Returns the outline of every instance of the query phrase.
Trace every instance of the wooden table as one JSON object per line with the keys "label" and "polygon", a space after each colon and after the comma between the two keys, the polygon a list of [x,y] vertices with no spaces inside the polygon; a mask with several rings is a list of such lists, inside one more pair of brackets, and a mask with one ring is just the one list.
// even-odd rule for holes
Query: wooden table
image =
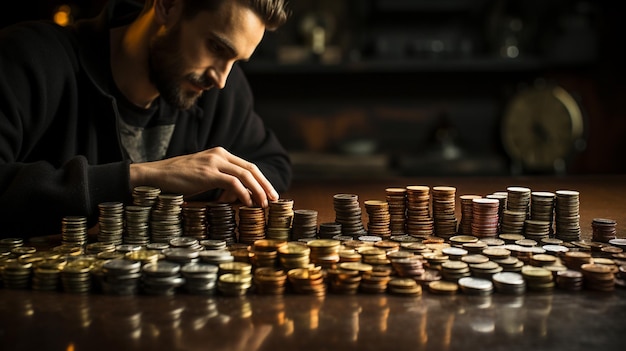
{"label": "wooden table", "polygon": [[[518,297],[497,293],[487,296],[454,295],[450,296],[434,295],[426,291],[420,297],[410,298],[387,294],[328,295],[320,297],[292,294],[275,297],[250,294],[244,297],[202,296],[181,293],[170,297],[141,295],[123,296],[96,294],[80,295],[62,292],[42,292],[0,288],[0,350],[11,350],[280,350],[548,350],[622,350],[626,328],[626,291],[622,288],[610,293],[587,291],[576,293],[557,290],[549,294],[527,293]],[[375,180],[296,181],[283,197],[294,199],[294,208],[318,210],[318,223],[334,220],[332,196],[337,193],[356,193],[361,201],[369,199],[384,199],[385,187],[415,185],[444,185],[457,187],[457,196],[464,194],[486,195],[513,185],[528,187],[535,191],[576,190],[580,192],[581,225],[584,238],[591,238],[591,220],[598,217],[615,219],[618,224],[617,237],[626,238],[626,176],[586,176],[582,177],[464,178],[428,178]]]}

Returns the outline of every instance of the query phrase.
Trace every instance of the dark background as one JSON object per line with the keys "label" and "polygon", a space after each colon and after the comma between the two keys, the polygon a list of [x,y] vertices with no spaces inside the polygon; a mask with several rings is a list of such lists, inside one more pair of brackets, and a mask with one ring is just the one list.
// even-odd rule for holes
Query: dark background
{"label": "dark background", "polygon": [[[550,173],[565,174],[605,174],[626,172],[626,88],[624,82],[625,49],[623,16],[618,1],[553,0],[292,0],[293,13],[287,25],[266,36],[250,62],[243,65],[256,97],[257,111],[276,132],[292,155],[296,177],[382,177],[390,175],[493,175]],[[511,159],[503,147],[500,124],[508,103],[520,92],[545,84],[562,86],[574,97],[583,113],[585,126],[582,138],[572,142],[571,151],[555,169],[534,169]],[[95,15],[107,0],[39,0],[17,3],[13,11],[1,11],[1,26],[28,19],[51,19],[61,4],[70,4],[72,20]]]}

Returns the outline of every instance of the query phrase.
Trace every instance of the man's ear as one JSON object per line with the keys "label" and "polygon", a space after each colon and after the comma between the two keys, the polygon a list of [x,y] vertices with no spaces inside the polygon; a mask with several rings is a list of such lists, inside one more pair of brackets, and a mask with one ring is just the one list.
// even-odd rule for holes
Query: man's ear
{"label": "man's ear", "polygon": [[154,0],[155,2],[154,6],[155,10],[155,18],[159,23],[163,25],[173,23],[175,23],[182,12],[183,4],[183,0]]}

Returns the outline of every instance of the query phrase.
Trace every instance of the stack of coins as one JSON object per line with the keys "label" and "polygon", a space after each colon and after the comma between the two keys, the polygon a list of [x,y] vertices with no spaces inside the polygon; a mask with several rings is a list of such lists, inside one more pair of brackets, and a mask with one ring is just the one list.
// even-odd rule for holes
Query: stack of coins
{"label": "stack of coins", "polygon": [[523,235],[524,231],[524,225],[527,216],[526,212],[519,211],[515,211],[504,209],[502,216],[500,230],[501,233],[514,234],[518,234]]}
{"label": "stack of coins", "polygon": [[180,264],[184,264],[191,263],[199,261],[199,250],[195,249],[183,247],[170,247],[161,251],[162,253],[168,261]]}
{"label": "stack of coins", "polygon": [[533,255],[532,255],[529,263],[533,266],[542,267],[554,265],[557,263],[558,259],[557,257],[552,255],[546,254],[535,254]]}
{"label": "stack of coins", "polygon": [[180,265],[166,260],[144,264],[141,269],[141,291],[147,294],[156,295],[163,295],[170,296],[174,294],[176,290],[176,288],[182,285],[184,281],[180,276]]}
{"label": "stack of coins", "polygon": [[62,229],[61,227],[62,243],[63,245],[72,246],[82,246],[86,244],[88,239],[87,234],[87,218],[83,216],[67,216],[62,219]]}
{"label": "stack of coins", "polygon": [[234,257],[230,251],[226,249],[218,249],[216,250],[207,250],[199,251],[198,254],[199,261],[204,263],[216,265],[227,262],[234,262]]}
{"label": "stack of coins", "polygon": [[282,246],[278,248],[279,260],[280,266],[287,271],[291,269],[298,268],[304,268],[309,266],[310,260],[310,254],[311,250],[306,244],[298,242],[288,242],[287,244]]}
{"label": "stack of coins", "polygon": [[359,291],[366,293],[378,294],[386,292],[388,283],[391,279],[390,275],[390,271],[386,270],[381,271],[373,270],[373,271],[362,274],[361,279],[359,286]]}
{"label": "stack of coins", "polygon": [[514,272],[503,272],[492,275],[492,279],[496,291],[500,293],[518,295],[524,294],[526,290],[526,283],[522,274]]}
{"label": "stack of coins", "polygon": [[[106,262],[102,265],[102,271],[103,275],[102,286],[104,292],[109,294],[120,295],[134,295],[138,292],[141,275],[141,263],[125,259],[114,259]],[[65,271],[70,263],[67,264],[64,270]]]}
{"label": "stack of coins", "polygon": [[268,239],[263,239],[255,241],[252,247],[252,255],[250,260],[254,268],[263,267],[278,267],[278,248],[286,244],[288,242],[284,240]]}
{"label": "stack of coins", "polygon": [[327,284],[328,288],[331,293],[344,294],[355,294],[358,290],[362,277],[360,272],[356,270],[349,270],[338,268],[334,268],[332,269],[328,269],[326,273]]}
{"label": "stack of coins", "polygon": [[469,295],[477,295],[484,296],[491,295],[494,289],[494,285],[491,280],[484,279],[480,278],[470,277],[463,277],[458,280],[458,284],[462,292]]}
{"label": "stack of coins", "polygon": [[[436,236],[447,239],[457,234],[457,221],[455,213],[455,200],[456,188],[448,186],[435,186],[432,190],[432,199],[434,228],[434,232]],[[473,215],[476,216],[475,210]]]}
{"label": "stack of coins", "polygon": [[252,274],[244,274],[226,273],[224,274],[220,274],[218,279],[217,288],[218,291],[225,296],[243,296],[247,294],[249,290],[252,286]]}
{"label": "stack of coins", "polygon": [[288,271],[287,275],[290,287],[294,293],[318,296],[324,296],[326,292],[326,286],[324,282],[323,272],[320,266],[313,266],[306,268],[295,268]]}
{"label": "stack of coins", "polygon": [[463,235],[472,235],[473,209],[473,200],[483,198],[479,195],[460,195],[461,207],[461,218],[459,223],[458,234]]}
{"label": "stack of coins", "polygon": [[372,236],[378,236],[384,239],[390,238],[391,234],[389,205],[387,201],[379,200],[368,200],[364,202],[365,209],[368,215],[368,222],[367,226],[368,234]]}
{"label": "stack of coins", "polygon": [[[410,253],[410,255],[405,257],[398,257],[397,255],[393,255],[389,256],[390,262],[394,272],[396,276],[409,278],[418,277],[424,274],[425,270],[423,266],[423,259],[421,256]],[[403,250],[398,252],[404,252]]]}
{"label": "stack of coins", "polygon": [[568,269],[556,272],[556,283],[558,288],[560,289],[574,291],[578,291],[582,290],[583,286],[583,274],[579,271]]}
{"label": "stack of coins", "polygon": [[480,198],[472,200],[472,212],[471,235],[479,238],[496,237],[498,234],[499,225],[498,212],[500,202],[495,199]]}
{"label": "stack of coins", "polygon": [[491,199],[497,199],[499,202],[499,208],[498,212],[499,224],[501,224],[503,215],[503,211],[506,209],[508,196],[508,192],[504,191],[499,191],[501,192],[495,192],[491,194],[486,195],[485,197]]}
{"label": "stack of coins", "polygon": [[222,250],[227,249],[227,246],[226,241],[222,240],[206,239],[204,240],[200,240],[199,242],[205,250]]}
{"label": "stack of coins", "polygon": [[526,219],[524,227],[524,236],[527,238],[538,242],[545,238],[549,238],[551,231],[551,222],[547,221],[531,219]]}
{"label": "stack of coins", "polygon": [[235,216],[235,211],[231,204],[212,202],[207,205],[208,238],[214,240],[220,240],[225,241],[228,246],[236,242],[236,228],[237,226]]}
{"label": "stack of coins", "polygon": [[521,272],[521,268],[524,266],[524,262],[523,262],[519,259],[517,257],[509,256],[509,257],[498,259],[494,259],[494,260],[498,265],[502,267],[503,272]]}
{"label": "stack of coins", "polygon": [[530,207],[531,189],[524,187],[516,186],[507,187],[507,210],[514,212],[524,212],[527,218],[530,214]]}
{"label": "stack of coins", "polygon": [[514,244],[516,241],[525,239],[525,235],[519,234],[501,233],[498,237],[504,241],[505,245],[510,244]]}
{"label": "stack of coins", "polygon": [[293,223],[292,228],[292,240],[296,241],[304,239],[315,239],[317,236],[317,220],[318,212],[315,210],[311,210],[299,209],[294,211]]}
{"label": "stack of coins", "polygon": [[600,218],[594,218],[591,223],[592,229],[592,240],[594,241],[607,243],[611,240],[616,238],[616,221],[612,219]]}
{"label": "stack of coins", "polygon": [[387,285],[390,293],[395,295],[409,297],[414,297],[421,296],[422,292],[422,287],[414,280],[410,278],[397,278],[397,277],[390,280]]}
{"label": "stack of coins", "polygon": [[57,291],[60,287],[60,281],[61,271],[64,267],[67,261],[64,259],[59,257],[51,258],[47,258],[37,263],[33,270],[32,288],[35,290],[44,291]]}
{"label": "stack of coins", "polygon": [[339,255],[339,251],[341,247],[341,242],[337,240],[331,239],[317,239],[308,242],[307,244],[310,249],[310,259],[313,264],[317,266],[320,266],[324,269],[332,268],[338,263],[340,259]]}
{"label": "stack of coins", "polygon": [[139,186],[134,188],[133,189],[132,196],[134,205],[148,207],[153,207],[156,203],[158,201],[158,197],[161,193],[161,189],[156,187],[146,186]]}
{"label": "stack of coins", "polygon": [[256,207],[241,206],[238,213],[239,215],[238,229],[239,233],[239,242],[244,244],[251,245],[257,240],[264,239],[265,237],[265,229],[266,225],[265,210],[261,207]]}
{"label": "stack of coins", "polygon": [[570,242],[580,240],[581,229],[580,225],[579,202],[579,192],[570,190],[556,190],[555,216],[556,230],[555,236],[563,241]]}
{"label": "stack of coins", "polygon": [[606,292],[614,291],[615,285],[615,277],[614,270],[611,266],[602,264],[590,263],[581,265],[581,269],[584,279],[584,285],[587,289]]}
{"label": "stack of coins", "polygon": [[169,242],[169,247],[174,248],[184,248],[191,249],[196,251],[200,251],[204,249],[204,246],[200,244],[199,240],[193,237],[182,236],[182,237],[172,238]]}
{"label": "stack of coins", "polygon": [[217,265],[198,263],[192,263],[182,266],[181,271],[182,276],[184,279],[183,289],[190,294],[203,295],[213,295],[216,291],[216,285],[219,269]]}
{"label": "stack of coins", "polygon": [[255,292],[264,295],[280,295],[284,294],[286,287],[287,276],[283,269],[267,267],[261,267],[254,270],[253,280]]}
{"label": "stack of coins", "polygon": [[92,285],[92,278],[90,273],[93,265],[93,260],[74,259],[76,260],[68,261],[63,267],[61,274],[61,279],[63,290],[70,293],[87,293],[91,291]]}
{"label": "stack of coins", "polygon": [[148,263],[153,263],[158,261],[161,255],[160,251],[155,250],[141,249],[143,250],[132,251],[124,254],[124,258],[131,261],[139,262],[142,266]]}
{"label": "stack of coins", "polygon": [[522,268],[521,273],[525,280],[527,285],[528,290],[538,292],[550,292],[554,289],[555,285],[552,272],[544,268],[527,265]]}
{"label": "stack of coins", "polygon": [[22,238],[3,238],[1,239],[0,240],[0,257],[3,257],[3,253],[4,253],[8,254],[13,248],[23,246],[24,242]]}
{"label": "stack of coins", "polygon": [[492,276],[503,271],[503,269],[500,265],[492,261],[488,261],[483,263],[469,264],[470,269],[472,276],[479,278],[492,279]]}
{"label": "stack of coins", "polygon": [[398,187],[385,188],[386,200],[389,206],[390,222],[391,235],[400,235],[406,233],[406,205],[407,189]]}
{"label": "stack of coins", "polygon": [[207,236],[207,213],[206,204],[196,203],[189,203],[187,202],[183,204],[182,209],[183,236],[192,237],[198,240],[204,240]]}
{"label": "stack of coins", "polygon": [[561,258],[562,262],[567,268],[580,271],[583,264],[593,263],[593,259],[590,253],[581,251],[567,251]]}
{"label": "stack of coins", "polygon": [[148,206],[131,205],[127,205],[124,209],[125,233],[122,241],[127,244],[145,245],[150,242],[150,233],[149,224],[152,207]]}
{"label": "stack of coins", "polygon": [[407,234],[419,238],[432,236],[434,232],[434,222],[431,214],[430,197],[430,188],[427,186],[413,185],[405,187],[407,191],[406,206],[406,224]]}
{"label": "stack of coins", "polygon": [[11,289],[26,289],[30,287],[33,264],[30,262],[23,262],[16,258],[11,258],[3,262],[2,272],[2,280],[4,287]]}
{"label": "stack of coins", "polygon": [[454,282],[457,282],[460,278],[467,277],[471,276],[469,265],[462,261],[454,261],[450,260],[442,263],[441,266],[442,270],[441,271],[443,280]]}
{"label": "stack of coins", "polygon": [[387,252],[383,249],[374,247],[364,246],[357,249],[357,251],[361,256],[361,262],[372,265],[389,264],[390,263],[387,257]]}
{"label": "stack of coins", "polygon": [[153,207],[151,214],[150,226],[151,230],[151,242],[168,242],[173,238],[182,236],[182,218],[181,218],[183,199],[183,195],[173,194],[167,194],[161,193],[158,197],[157,203]]}
{"label": "stack of coins", "polygon": [[99,212],[99,216],[98,220],[99,226],[99,230],[97,235],[97,239],[99,242],[110,243],[115,245],[122,244],[123,240],[124,226],[124,204],[120,202],[106,202],[98,204]]}
{"label": "stack of coins", "polygon": [[554,220],[554,214],[555,202],[556,194],[551,192],[544,192],[536,191],[531,193],[530,219],[540,221],[545,221],[549,222],[549,236],[553,236],[554,232],[553,224]]}
{"label": "stack of coins", "polygon": [[279,200],[269,202],[268,219],[267,223],[266,236],[268,239],[285,240],[289,240],[294,213],[293,209],[294,201],[290,199],[277,199]]}
{"label": "stack of coins", "polygon": [[[341,236],[342,232],[341,231],[341,224],[336,222],[324,222],[319,225],[318,237],[321,239],[332,239],[336,237],[337,236]],[[352,237],[348,237],[346,238],[352,239]]]}
{"label": "stack of coins", "polygon": [[356,238],[365,234],[366,232],[363,225],[362,216],[362,211],[356,194],[335,194],[333,197],[333,205],[336,217],[334,222],[341,223],[342,235],[348,236]]}

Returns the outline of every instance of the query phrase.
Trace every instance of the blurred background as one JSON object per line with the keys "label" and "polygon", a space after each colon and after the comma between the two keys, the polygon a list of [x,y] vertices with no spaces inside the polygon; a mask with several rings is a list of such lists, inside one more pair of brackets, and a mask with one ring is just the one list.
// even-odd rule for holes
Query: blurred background
{"label": "blurred background", "polygon": [[[624,23],[617,1],[607,0],[291,0],[292,16],[287,25],[266,35],[250,62],[243,64],[256,98],[257,111],[277,134],[291,154],[296,178],[374,178],[391,176],[435,176],[555,174],[605,174],[626,172],[626,104]],[[97,14],[107,0],[34,0],[15,4],[13,11],[5,10],[0,14],[1,26],[28,19],[51,19],[63,24]]]}

